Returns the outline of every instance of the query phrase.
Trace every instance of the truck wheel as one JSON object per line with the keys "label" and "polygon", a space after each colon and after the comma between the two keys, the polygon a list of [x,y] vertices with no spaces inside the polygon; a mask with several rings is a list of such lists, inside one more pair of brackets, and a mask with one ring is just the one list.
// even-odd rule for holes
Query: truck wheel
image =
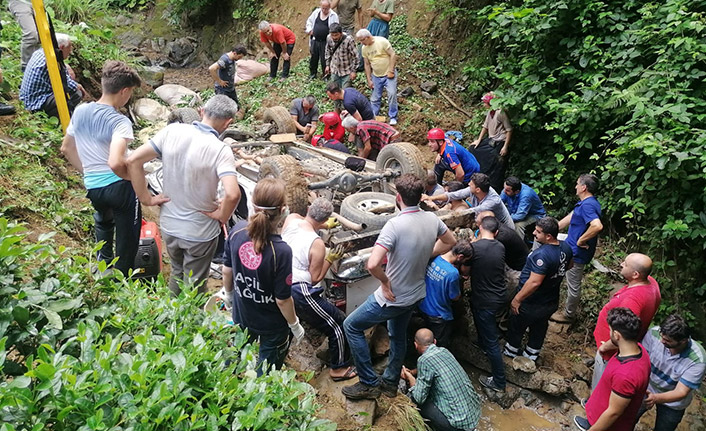
{"label": "truck wheel", "polygon": [[[405,142],[399,142],[397,143],[389,144],[382,148],[379,153],[376,162],[376,171],[384,171],[389,168],[394,172],[399,175],[410,173],[415,175],[423,181],[426,177],[426,171],[423,164],[421,152],[415,145]],[[383,181],[382,188],[382,192],[393,194],[395,193],[393,182],[394,178],[390,181]]]}
{"label": "truck wheel", "polygon": [[291,212],[305,217],[308,204],[308,189],[306,180],[304,178],[301,167],[296,159],[288,155],[278,155],[265,158],[260,166],[258,174],[258,180],[265,178],[278,178],[283,179],[286,183],[287,196],[286,202]]}
{"label": "truck wheel", "polygon": [[192,124],[195,121],[201,121],[201,118],[199,112],[192,108],[185,107],[181,108],[177,108],[171,111],[168,117],[168,124],[179,122],[178,123]]}
{"label": "truck wheel", "polygon": [[[381,229],[388,220],[395,216],[397,210],[395,206],[395,196],[389,194],[373,192],[360,192],[347,197],[341,202],[340,215],[355,223],[365,224],[368,231]],[[374,213],[369,210],[380,206],[392,206],[392,211],[381,213]]]}
{"label": "truck wheel", "polygon": [[296,133],[296,127],[290,113],[286,108],[279,106],[275,106],[266,109],[263,115],[263,121],[273,123],[276,127],[276,133]]}

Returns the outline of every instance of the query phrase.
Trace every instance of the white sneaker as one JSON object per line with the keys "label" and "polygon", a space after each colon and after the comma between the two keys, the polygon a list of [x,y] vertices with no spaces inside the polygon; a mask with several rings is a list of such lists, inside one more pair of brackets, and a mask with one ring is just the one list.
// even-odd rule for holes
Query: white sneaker
{"label": "white sneaker", "polygon": [[397,119],[393,118],[391,119],[390,119],[389,123],[392,127],[393,126],[397,125]]}

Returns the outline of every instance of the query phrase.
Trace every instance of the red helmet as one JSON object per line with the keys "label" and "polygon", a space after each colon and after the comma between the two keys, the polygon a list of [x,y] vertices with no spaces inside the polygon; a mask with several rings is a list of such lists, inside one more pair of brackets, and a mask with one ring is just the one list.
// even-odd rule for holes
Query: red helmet
{"label": "red helmet", "polygon": [[324,138],[323,140],[323,135],[314,135],[312,138],[311,143],[314,147],[318,146],[319,141],[322,140],[322,144],[325,140]]}
{"label": "red helmet", "polygon": [[341,122],[341,119],[339,115],[335,112],[329,112],[325,113],[320,116],[320,120],[327,126],[333,126]]}
{"label": "red helmet", "polygon": [[444,140],[445,138],[445,134],[443,130],[439,128],[433,128],[429,130],[427,135],[427,139],[432,140]]}

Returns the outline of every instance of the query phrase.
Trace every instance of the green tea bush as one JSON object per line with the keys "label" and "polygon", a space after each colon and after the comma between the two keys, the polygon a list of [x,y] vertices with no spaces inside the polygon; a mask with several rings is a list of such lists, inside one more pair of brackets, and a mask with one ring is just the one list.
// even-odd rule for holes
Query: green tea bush
{"label": "green tea bush", "polygon": [[[71,256],[66,250],[56,250],[46,243],[28,244],[21,228],[0,218],[0,353],[0,420],[3,431],[52,429],[57,430],[250,430],[334,430],[336,424],[314,417],[318,407],[313,388],[297,379],[293,370],[272,371],[258,378],[255,369],[257,347],[247,343],[247,335],[238,329],[224,324],[223,316],[201,312],[203,298],[190,286],[184,286],[187,293],[173,299],[161,278],[149,286],[122,278],[94,280],[90,273],[91,261],[82,257]],[[11,376],[9,370],[22,370]]]}

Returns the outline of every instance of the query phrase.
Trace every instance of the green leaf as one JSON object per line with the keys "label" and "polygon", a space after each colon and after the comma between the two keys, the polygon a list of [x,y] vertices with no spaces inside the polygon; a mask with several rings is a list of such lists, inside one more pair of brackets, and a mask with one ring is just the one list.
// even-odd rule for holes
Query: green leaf
{"label": "green leaf", "polygon": [[172,362],[177,370],[181,370],[185,368],[186,364],[186,360],[184,354],[180,351],[173,353],[170,357],[171,362]]}
{"label": "green leaf", "polygon": [[42,363],[37,366],[34,371],[38,378],[42,380],[49,380],[55,376],[56,370],[54,366],[50,364],[46,363]]}
{"label": "green leaf", "polygon": [[27,388],[31,383],[31,378],[27,376],[19,376],[15,378],[8,384],[9,389],[10,388]]}
{"label": "green leaf", "polygon": [[45,308],[41,311],[43,311],[50,325],[51,325],[57,329],[63,329],[63,325],[62,320],[58,313],[54,311]]}
{"label": "green leaf", "polygon": [[30,314],[28,309],[24,307],[20,306],[15,306],[12,311],[12,315],[16,322],[22,326],[26,325],[29,320]]}

